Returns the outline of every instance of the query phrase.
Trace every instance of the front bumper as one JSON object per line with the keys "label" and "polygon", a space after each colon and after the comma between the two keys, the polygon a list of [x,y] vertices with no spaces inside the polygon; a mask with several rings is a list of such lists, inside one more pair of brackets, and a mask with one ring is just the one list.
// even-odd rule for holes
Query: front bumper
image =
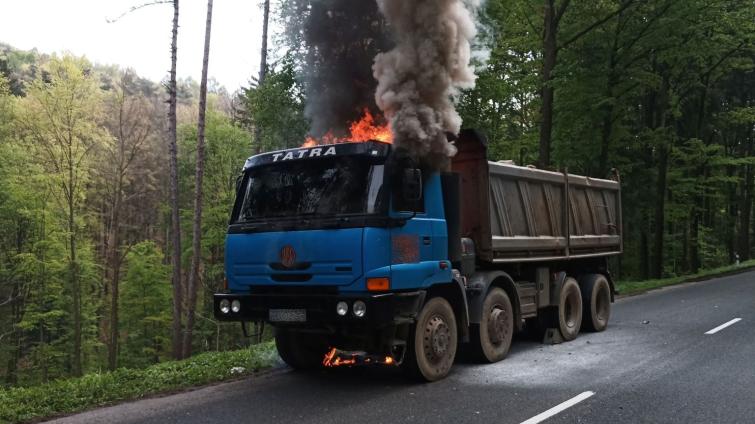
{"label": "front bumper", "polygon": [[[406,292],[371,294],[335,294],[319,295],[307,294],[303,295],[293,294],[214,294],[214,317],[220,321],[235,321],[239,322],[260,321],[270,322],[270,310],[306,310],[306,322],[273,322],[274,325],[291,325],[311,327],[334,326],[361,326],[378,327],[395,324],[413,323],[425,297],[425,291]],[[220,303],[223,299],[240,301],[241,308],[238,313],[229,312],[225,314],[220,311]],[[353,313],[353,303],[358,300],[364,301],[367,306],[365,315],[357,318]],[[345,301],[349,306],[349,312],[344,316],[337,315],[336,306],[339,301]]]}

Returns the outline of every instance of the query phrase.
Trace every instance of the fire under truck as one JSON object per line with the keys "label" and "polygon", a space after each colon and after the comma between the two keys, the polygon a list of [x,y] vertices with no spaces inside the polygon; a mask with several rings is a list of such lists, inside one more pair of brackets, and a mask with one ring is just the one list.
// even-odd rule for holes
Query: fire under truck
{"label": "fire under truck", "polygon": [[274,326],[276,347],[282,359],[294,369],[304,370],[324,366],[372,364],[398,366],[424,381],[440,380],[449,373],[459,349],[465,349],[482,362],[497,362],[507,357],[514,333],[525,328],[541,328],[564,341],[574,340],[581,331],[603,331],[607,326],[615,291],[608,265],[609,258],[622,252],[621,194],[618,173],[611,179],[599,179],[488,161],[485,139],[474,131],[462,131],[456,143],[458,152],[445,172],[423,169],[391,144],[373,141],[308,147],[261,154],[248,158],[238,183],[238,192],[227,233],[225,257],[226,290],[214,296],[214,316],[221,321],[266,322]]}

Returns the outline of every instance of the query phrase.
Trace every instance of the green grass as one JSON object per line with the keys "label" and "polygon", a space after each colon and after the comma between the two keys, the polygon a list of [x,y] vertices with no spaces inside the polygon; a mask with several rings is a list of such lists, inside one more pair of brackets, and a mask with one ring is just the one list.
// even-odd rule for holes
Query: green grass
{"label": "green grass", "polygon": [[110,372],[89,374],[80,378],[53,381],[39,386],[16,388],[0,389],[0,423],[21,422],[75,412],[120,401],[137,399],[154,394],[173,391],[206,384],[241,377],[271,367],[278,362],[278,356],[272,343],[265,343],[248,349],[225,352],[204,353],[186,360],[161,363],[144,369],[120,369]]}
{"label": "green grass", "polygon": [[640,281],[622,281],[618,282],[616,287],[620,295],[633,295],[643,293],[658,288],[690,282],[702,280],[715,277],[738,273],[755,268],[755,260],[743,262],[738,265],[730,265],[712,269],[704,270],[696,274],[660,279]]}

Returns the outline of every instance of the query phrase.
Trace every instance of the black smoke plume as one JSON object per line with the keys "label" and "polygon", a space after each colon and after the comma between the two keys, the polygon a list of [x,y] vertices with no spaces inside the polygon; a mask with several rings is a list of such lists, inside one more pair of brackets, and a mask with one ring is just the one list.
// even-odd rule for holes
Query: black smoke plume
{"label": "black smoke plume", "polygon": [[295,7],[289,13],[297,16],[290,16],[287,23],[288,38],[302,43],[304,57],[303,80],[307,95],[305,114],[311,121],[310,135],[319,138],[331,131],[334,136],[345,136],[350,124],[362,117],[365,109],[376,115],[379,111],[375,104],[374,95],[377,85],[371,68],[376,54],[392,47],[384,27],[384,21],[374,0],[292,0]]}

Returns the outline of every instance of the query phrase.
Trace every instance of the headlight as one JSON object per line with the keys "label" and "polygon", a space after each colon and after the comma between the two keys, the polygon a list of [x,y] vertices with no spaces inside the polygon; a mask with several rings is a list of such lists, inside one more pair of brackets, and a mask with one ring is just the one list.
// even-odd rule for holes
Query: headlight
{"label": "headlight", "polygon": [[341,316],[345,316],[348,312],[348,305],[345,301],[341,301],[337,303],[337,307],[336,310],[338,315]]}
{"label": "headlight", "polygon": [[231,303],[231,309],[233,313],[237,313],[239,312],[241,308],[241,304],[239,300],[233,300]]}
{"label": "headlight", "polygon": [[353,307],[353,312],[355,316],[360,318],[365,316],[366,312],[366,305],[362,300],[358,300],[354,302]]}
{"label": "headlight", "polygon": [[219,306],[220,312],[224,314],[228,314],[229,313],[231,308],[230,301],[226,299],[222,299],[220,302]]}

